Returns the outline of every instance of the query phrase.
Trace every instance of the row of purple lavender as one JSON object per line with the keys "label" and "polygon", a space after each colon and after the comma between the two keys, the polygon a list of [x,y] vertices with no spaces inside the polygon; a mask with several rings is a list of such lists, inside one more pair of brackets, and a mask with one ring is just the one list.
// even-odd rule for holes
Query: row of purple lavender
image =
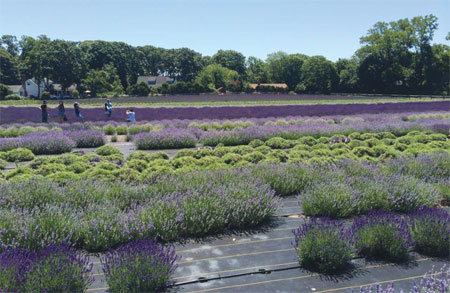
{"label": "row of purple lavender", "polygon": [[[213,107],[179,107],[167,108],[163,107],[155,108],[135,108],[136,116],[137,120],[155,121],[153,120],[192,119],[225,119],[256,118],[298,116],[351,115],[369,113],[393,113],[412,112],[441,111],[448,108],[448,101],[436,101],[432,102],[413,102],[391,103],[351,104],[296,105],[268,106],[235,106]],[[38,122],[42,120],[39,107],[0,107],[0,124],[13,123]],[[99,107],[97,108],[86,108],[82,109],[83,115],[87,121],[105,121],[103,108]],[[119,121],[126,121],[126,117],[125,113],[127,108],[114,108],[110,120]],[[57,109],[49,109],[49,120],[58,120]],[[67,116],[70,121],[75,122],[80,120],[75,117],[74,111],[67,111]]]}

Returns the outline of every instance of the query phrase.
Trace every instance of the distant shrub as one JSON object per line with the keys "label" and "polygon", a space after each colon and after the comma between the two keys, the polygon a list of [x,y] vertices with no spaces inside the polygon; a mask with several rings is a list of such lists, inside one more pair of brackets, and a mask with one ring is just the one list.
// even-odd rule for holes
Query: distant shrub
{"label": "distant shrub", "polygon": [[40,166],[38,170],[38,173],[44,176],[46,176],[55,173],[62,172],[66,170],[66,166],[62,164],[56,163],[48,163],[50,164],[45,164]]}
{"label": "distant shrub", "polygon": [[118,135],[126,135],[128,131],[128,129],[126,125],[120,125],[116,127],[116,131]]}
{"label": "distant shrub", "polygon": [[273,137],[266,141],[265,144],[266,145],[273,149],[285,149],[289,148],[293,146],[293,143],[284,139],[280,137]]}
{"label": "distant shrub", "polygon": [[255,148],[259,147],[265,144],[264,143],[263,141],[259,139],[254,139],[256,140],[252,140],[249,144],[249,146],[253,147],[254,148]]}
{"label": "distant shrub", "polygon": [[50,92],[46,91],[43,91],[41,94],[41,99],[46,100],[50,99]]}
{"label": "distant shrub", "polygon": [[95,150],[95,153],[101,156],[107,156],[115,154],[122,154],[120,150],[117,148],[109,145],[105,145],[100,147]]}
{"label": "distant shrub", "polygon": [[260,152],[255,151],[255,152],[250,153],[243,156],[243,159],[249,162],[254,163],[254,164],[259,162],[265,159],[265,155],[264,155]]}
{"label": "distant shrub", "polygon": [[17,162],[30,161],[34,159],[35,157],[33,153],[28,149],[22,148],[18,148],[8,151],[5,155],[5,159],[9,162]]}
{"label": "distant shrub", "polygon": [[6,168],[7,164],[7,162],[3,159],[0,157],[0,170],[4,170]]}
{"label": "distant shrub", "polygon": [[179,151],[175,154],[175,158],[184,157],[194,157],[195,153],[195,151],[190,149],[184,149]]}
{"label": "distant shrub", "polygon": [[17,94],[12,94],[8,95],[3,99],[8,100],[19,100],[23,99],[23,97]]}
{"label": "distant shrub", "polygon": [[130,125],[128,128],[128,133],[132,135],[142,132],[142,130],[141,126],[137,125]]}
{"label": "distant shrub", "polygon": [[127,160],[127,165],[129,168],[137,171],[140,172],[144,171],[147,167],[147,162],[143,160],[133,159],[128,161]]}
{"label": "distant shrub", "polygon": [[111,124],[107,125],[103,127],[103,131],[105,135],[112,135],[116,134],[116,127],[113,125],[109,125]]}
{"label": "distant shrub", "polygon": [[72,91],[72,98],[77,99],[79,99],[81,97],[79,91],[75,89]]}
{"label": "distant shrub", "polygon": [[287,161],[289,158],[289,156],[287,152],[283,150],[275,150],[266,155],[266,159],[269,161],[276,162],[287,162]]}
{"label": "distant shrub", "polygon": [[242,160],[242,156],[238,154],[232,153],[226,153],[222,158],[223,161],[227,164],[231,164],[231,165],[235,164],[240,161]]}

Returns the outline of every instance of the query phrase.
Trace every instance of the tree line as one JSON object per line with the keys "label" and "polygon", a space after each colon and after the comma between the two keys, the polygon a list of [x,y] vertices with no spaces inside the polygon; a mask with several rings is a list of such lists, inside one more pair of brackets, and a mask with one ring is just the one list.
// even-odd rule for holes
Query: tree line
{"label": "tree line", "polygon": [[[90,90],[93,94],[108,93],[149,94],[150,87],[135,84],[139,75],[165,75],[174,79],[178,82],[170,86],[166,84],[158,91],[162,93],[190,93],[211,92],[221,88],[228,91],[250,91],[249,83],[286,83],[289,91],[300,93],[329,93],[333,92],[350,93],[449,94],[449,69],[450,51],[448,45],[431,43],[439,21],[433,14],[389,22],[377,22],[360,40],[361,46],[350,59],[342,58],[333,63],[322,56],[309,56],[302,54],[272,53],[264,60],[251,56],[247,58],[241,53],[233,50],[219,50],[214,56],[205,56],[189,48],[167,49],[150,46],[134,46],[121,42],[93,41],[76,42],[56,39],[52,40],[44,35],[36,37],[22,36],[19,40],[16,36],[6,35],[1,36],[0,59],[0,84],[20,84],[22,78],[34,78],[38,84],[52,81],[61,84],[63,90],[74,84],[78,85],[79,90]],[[281,90],[276,88],[265,88],[269,91]],[[446,38],[450,39],[450,32]]]}

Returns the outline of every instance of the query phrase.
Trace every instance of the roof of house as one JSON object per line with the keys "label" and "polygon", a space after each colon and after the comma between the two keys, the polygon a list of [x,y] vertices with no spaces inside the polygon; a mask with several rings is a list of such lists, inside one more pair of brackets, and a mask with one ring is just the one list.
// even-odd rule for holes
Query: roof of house
{"label": "roof of house", "polygon": [[169,83],[173,83],[174,81],[175,80],[171,78],[166,76],[139,76],[137,80],[137,84],[143,82],[150,86],[160,86],[164,83],[166,82]]}
{"label": "roof of house", "polygon": [[288,88],[287,84],[283,83],[262,83],[258,84],[250,84],[250,87],[255,90],[258,85],[261,86],[267,86],[279,88]]}
{"label": "roof of house", "polygon": [[[54,90],[57,91],[62,91],[62,87],[61,84],[57,84],[56,83],[52,84]],[[72,91],[76,89],[76,84],[71,85],[69,88],[67,88],[68,91]]]}
{"label": "roof of house", "polygon": [[18,93],[20,90],[22,86],[23,85],[7,85],[8,88],[14,93]]}

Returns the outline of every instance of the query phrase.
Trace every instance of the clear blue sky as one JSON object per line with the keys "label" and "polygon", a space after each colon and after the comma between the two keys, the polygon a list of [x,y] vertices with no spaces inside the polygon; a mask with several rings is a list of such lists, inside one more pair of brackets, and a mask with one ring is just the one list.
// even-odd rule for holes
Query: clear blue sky
{"label": "clear blue sky", "polygon": [[407,17],[411,18],[420,15],[433,14],[438,17],[440,26],[433,41],[437,43],[444,43],[446,34],[450,29],[450,0],[169,0],[0,0],[0,34],[27,35],[35,37],[43,33],[49,37],[76,41],[89,40],[121,41],[134,45],[151,45],[167,48],[189,47],[205,55],[212,55],[219,49],[233,49],[241,52],[246,56],[256,56],[264,59],[267,54],[280,50],[289,53],[301,53],[309,55],[322,55],[332,60],[336,60],[340,57],[349,57],[360,47],[359,38],[364,35],[370,27],[378,21],[389,21]]}

